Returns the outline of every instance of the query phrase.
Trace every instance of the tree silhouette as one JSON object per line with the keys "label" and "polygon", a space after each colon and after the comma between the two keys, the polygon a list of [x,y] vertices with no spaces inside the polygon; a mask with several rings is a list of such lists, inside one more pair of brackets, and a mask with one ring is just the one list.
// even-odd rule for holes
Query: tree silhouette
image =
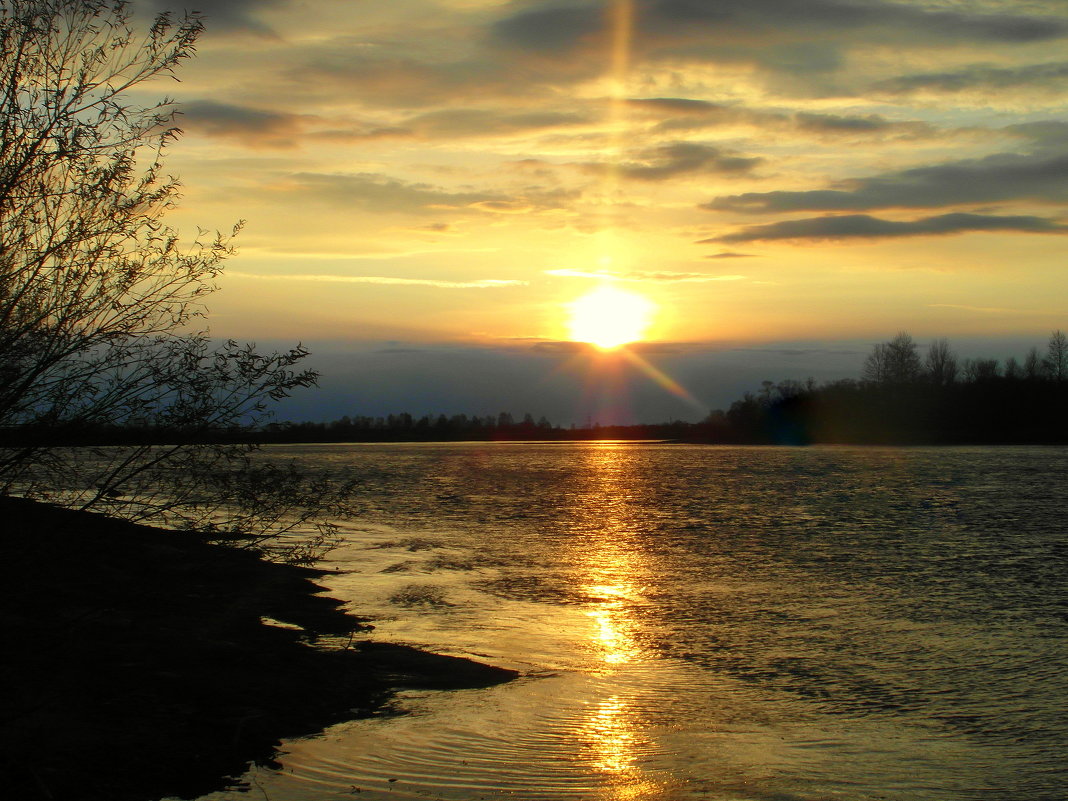
{"label": "tree silhouette", "polygon": [[[197,526],[212,520],[220,487],[215,472],[246,457],[241,446],[212,446],[202,441],[210,430],[254,427],[265,419],[269,402],[315,382],[315,373],[294,368],[307,353],[303,348],[263,355],[250,346],[229,342],[217,347],[195,325],[230,247],[228,235],[186,243],[162,219],[178,198],[179,183],[164,173],[163,152],[178,134],[170,100],[143,105],[134,93],[151,79],[174,76],[175,68],[192,55],[203,25],[195,13],[176,20],[164,13],[139,34],[126,0],[4,0],[0,5],[0,366],[0,427],[7,441],[0,449],[0,490],[94,507],[140,519],[166,517],[182,525]],[[86,453],[60,447],[74,432],[109,426],[165,428],[173,438],[173,445]],[[293,501],[299,494],[295,475],[261,475],[260,488],[278,480]],[[164,490],[162,480],[181,475]]]}
{"label": "tree silhouette", "polygon": [[892,340],[874,346],[872,352],[866,359],[863,376],[865,380],[877,383],[887,383],[900,384],[915,381],[921,376],[922,368],[916,344],[908,333],[900,332]]}
{"label": "tree silhouette", "polygon": [[1056,381],[1065,381],[1068,377],[1068,338],[1062,331],[1058,330],[1051,334],[1047,348],[1047,354],[1042,363],[1047,376]]}
{"label": "tree silhouette", "polygon": [[931,342],[925,360],[925,368],[928,379],[937,386],[944,386],[952,383],[956,380],[958,372],[958,364],[956,356],[951,350],[947,339],[941,338]]}

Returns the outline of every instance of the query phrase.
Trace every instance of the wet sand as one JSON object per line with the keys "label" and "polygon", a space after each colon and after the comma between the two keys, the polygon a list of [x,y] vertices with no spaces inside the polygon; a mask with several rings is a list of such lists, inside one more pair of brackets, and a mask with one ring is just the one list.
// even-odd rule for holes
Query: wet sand
{"label": "wet sand", "polygon": [[[340,601],[320,595],[322,570],[263,562],[252,553],[206,544],[195,537],[10,498],[0,498],[0,515],[7,535],[0,567],[0,629],[7,654],[0,663],[0,768],[5,788],[17,798],[95,801],[149,801],[165,797],[192,798],[232,784],[251,762],[269,765],[281,739],[312,735],[330,725],[350,718],[390,713],[389,699],[398,688],[456,689],[488,686],[515,678],[515,672],[459,658],[431,654],[410,647],[367,640],[368,621],[346,613]],[[264,617],[287,625],[268,625]]]}

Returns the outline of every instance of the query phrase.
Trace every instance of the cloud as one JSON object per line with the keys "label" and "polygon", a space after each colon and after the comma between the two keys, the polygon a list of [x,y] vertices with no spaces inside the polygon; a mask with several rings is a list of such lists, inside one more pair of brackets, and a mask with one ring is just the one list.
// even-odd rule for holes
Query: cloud
{"label": "cloud", "polygon": [[698,283],[744,280],[747,276],[739,275],[712,275],[705,273],[661,271],[634,271],[624,272],[602,271],[587,271],[574,269],[562,268],[563,269],[546,270],[545,274],[560,277],[590,278],[602,280],[628,282],[648,282],[671,283],[677,282]]}
{"label": "cloud", "polygon": [[424,183],[410,183],[377,173],[335,174],[302,172],[281,176],[265,187],[270,191],[300,196],[309,201],[381,213],[434,213],[442,210],[493,213],[516,213],[565,208],[573,196],[565,190],[546,190],[534,187],[510,196],[496,192],[465,190],[455,191]]}
{"label": "cloud", "polygon": [[[709,259],[746,258],[751,257],[755,254],[750,254],[731,251],[724,251],[719,253],[706,255],[704,258]],[[712,243],[716,241],[711,239],[704,240],[700,240],[698,244]]]}
{"label": "cloud", "polygon": [[606,11],[596,5],[585,3],[571,7],[561,4],[554,4],[548,7],[523,11],[494,23],[491,34],[504,43],[530,49],[549,51],[562,51],[570,49],[585,37],[602,32],[605,24]]}
{"label": "cloud", "polygon": [[293,148],[305,141],[324,141],[345,142],[400,138],[449,139],[502,136],[581,125],[589,122],[588,118],[580,114],[547,110],[519,113],[486,109],[445,109],[414,116],[392,124],[368,122],[326,121],[313,115],[301,115],[209,100],[193,100],[180,105],[183,127],[192,132],[207,136],[232,140],[253,148]]}
{"label": "cloud", "polygon": [[529,349],[532,353],[539,354],[552,355],[563,354],[567,355],[587,351],[590,347],[589,343],[585,343],[568,341],[546,341],[533,344]]}
{"label": "cloud", "polygon": [[1030,122],[1015,124],[999,129],[1001,131],[1026,138],[1034,151],[1044,151],[1054,155],[1064,151],[1068,146],[1068,123],[1060,120],[1039,120]]}
{"label": "cloud", "polygon": [[483,109],[444,109],[416,116],[399,123],[400,128],[427,138],[457,138],[473,136],[491,136],[578,125],[590,122],[585,116],[573,113],[552,111],[536,111],[520,113]]}
{"label": "cloud", "polygon": [[410,183],[374,173],[336,174],[301,172],[287,177],[271,188],[331,204],[342,204],[378,212],[413,212],[434,210],[471,208],[477,203],[509,199],[498,194],[479,192],[453,192],[424,183]]}
{"label": "cloud", "polygon": [[725,153],[717,147],[689,142],[677,142],[658,146],[640,155],[641,161],[621,164],[619,170],[626,177],[638,180],[651,181],[666,180],[683,174],[702,173],[742,173],[747,172],[763,161],[759,158],[741,157]]}
{"label": "cloud", "polygon": [[[1068,22],[1058,16],[1003,13],[981,13],[907,3],[870,0],[636,0],[633,49],[649,58],[673,59],[682,56],[705,61],[749,61],[780,72],[829,72],[842,64],[834,41],[847,41],[854,46],[869,42],[943,43],[948,42],[988,42],[1018,44],[1053,40],[1068,35]],[[602,48],[612,21],[608,2],[548,2],[514,4],[518,11],[498,21],[491,29],[491,39],[502,46],[560,58],[592,45]]]}
{"label": "cloud", "polygon": [[263,9],[277,7],[284,4],[287,0],[201,0],[191,3],[181,0],[143,0],[153,12],[169,12],[180,14],[191,8],[201,13],[209,30],[230,30],[250,32],[266,36],[274,36],[274,31],[256,17],[256,12]]}
{"label": "cloud", "polygon": [[329,103],[341,95],[351,102],[357,100],[385,107],[411,108],[432,107],[448,101],[474,103],[488,98],[515,97],[516,92],[530,92],[531,82],[517,83],[514,76],[498,61],[488,58],[434,59],[428,54],[438,52],[431,47],[426,55],[411,55],[394,51],[388,44],[380,46],[340,36],[332,42],[305,49],[297,58],[297,65],[289,68],[286,74],[294,87],[305,95],[312,94]]}
{"label": "cloud", "polygon": [[1001,216],[959,213],[951,213],[908,221],[894,221],[861,214],[831,216],[784,221],[763,225],[748,226],[736,232],[718,237],[713,241],[728,243],[780,240],[823,240],[868,239],[927,235],[943,235],[960,233],[1001,231],[1035,233],[1068,233],[1068,226],[1046,218],[1031,216]]}
{"label": "cloud", "polygon": [[778,191],[721,196],[701,206],[706,209],[759,213],[803,211],[864,210],[886,208],[922,208],[1028,199],[1058,202],[1068,200],[1068,154],[1021,154],[1001,153],[978,159],[964,160],[916,168],[844,182],[843,188],[801,191]]}
{"label": "cloud", "polygon": [[303,121],[299,115],[283,113],[208,100],[195,100],[180,104],[182,126],[191,131],[207,136],[233,140],[251,147],[290,148],[296,145],[303,127]]}
{"label": "cloud", "polygon": [[631,98],[624,101],[631,107],[669,114],[685,114],[705,116],[711,114],[718,114],[731,111],[731,106],[700,100],[684,98],[658,97],[656,98]]}
{"label": "cloud", "polygon": [[727,174],[748,172],[762,162],[762,158],[737,156],[713,146],[689,142],[675,142],[648,149],[635,155],[638,160],[613,164],[604,162],[586,163],[581,166],[588,171],[614,173],[629,179],[644,181],[663,181],[689,174]]}
{"label": "cloud", "polygon": [[740,353],[756,353],[780,355],[790,357],[796,357],[820,355],[853,356],[864,353],[859,350],[816,348],[730,348],[725,352]]}
{"label": "cloud", "polygon": [[848,116],[818,113],[795,113],[792,118],[798,130],[827,134],[845,134],[849,135],[862,134],[900,133],[913,136],[931,135],[935,129],[927,123],[915,121],[893,121],[877,114],[862,116]]}
{"label": "cloud", "polygon": [[788,113],[780,111],[749,108],[739,105],[720,104],[703,101],[664,97],[660,98],[634,98],[627,101],[628,105],[645,113],[665,117],[652,129],[657,132],[692,131],[728,125],[750,125],[765,129],[770,128],[787,129],[824,136],[883,136],[887,135],[916,137],[935,135],[936,129],[928,123],[913,120],[897,121],[875,114],[861,116],[806,112]]}
{"label": "cloud", "polygon": [[876,91],[895,95],[919,92],[955,93],[975,89],[985,90],[1024,87],[1039,87],[1062,93],[1065,79],[1068,78],[1068,62],[1052,62],[1014,67],[1000,67],[987,64],[978,64],[951,71],[911,74],[878,82],[873,87]]}
{"label": "cloud", "polygon": [[287,281],[321,283],[347,283],[410,286],[424,286],[448,289],[473,289],[498,288],[528,285],[527,281],[494,279],[482,279],[471,281],[457,281],[376,276],[356,276],[309,274],[256,274],[237,271],[226,271],[227,276],[248,279],[271,281]]}
{"label": "cloud", "polygon": [[927,304],[931,308],[943,308],[974,312],[982,314],[1046,314],[1046,312],[1031,310],[1025,310],[1003,307],[987,307],[957,304],[937,303],[939,304]]}
{"label": "cloud", "polygon": [[763,112],[736,105],[673,97],[654,97],[650,98],[631,98],[625,101],[629,107],[648,116],[663,118],[653,128],[653,132],[666,133],[681,131],[692,131],[733,124],[783,123],[788,117],[780,112]]}

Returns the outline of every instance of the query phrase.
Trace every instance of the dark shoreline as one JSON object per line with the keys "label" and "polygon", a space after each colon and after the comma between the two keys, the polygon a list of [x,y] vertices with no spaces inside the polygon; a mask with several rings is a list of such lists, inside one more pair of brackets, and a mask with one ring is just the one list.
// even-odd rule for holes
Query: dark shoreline
{"label": "dark shoreline", "polygon": [[[0,761],[5,789],[16,798],[92,801],[148,801],[169,796],[192,798],[230,785],[253,762],[270,765],[280,739],[312,735],[337,722],[382,713],[396,688],[456,689],[488,686],[515,678],[516,672],[459,658],[436,655],[405,646],[351,639],[371,626],[344,611],[340,601],[320,595],[323,570],[264,562],[253,554],[204,543],[195,537],[3,496],[0,507],[8,537],[0,570],[5,599],[0,610],[0,626],[8,654],[0,664]],[[264,616],[290,625],[264,625]]]}

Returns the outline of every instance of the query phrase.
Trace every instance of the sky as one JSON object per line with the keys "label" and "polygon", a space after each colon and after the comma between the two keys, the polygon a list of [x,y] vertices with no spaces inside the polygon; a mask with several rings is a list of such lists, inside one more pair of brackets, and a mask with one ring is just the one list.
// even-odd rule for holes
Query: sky
{"label": "sky", "polygon": [[[311,349],[323,386],[282,406],[281,417],[328,420],[345,414],[530,412],[560,422],[698,419],[767,379],[857,377],[870,346],[906,329],[922,344],[946,336],[962,355],[1018,356],[1068,325],[1068,107],[1068,2],[1053,0],[200,0],[207,27],[196,57],[180,67],[179,82],[144,86],[178,101],[184,135],[169,151],[167,166],[183,180],[183,199],[168,221],[187,233],[247,221],[210,304],[210,332],[279,349],[300,341]],[[649,327],[626,353],[573,344],[568,313],[576,299],[605,285],[637,295],[650,305]],[[177,8],[175,0],[140,0],[143,9]]]}

